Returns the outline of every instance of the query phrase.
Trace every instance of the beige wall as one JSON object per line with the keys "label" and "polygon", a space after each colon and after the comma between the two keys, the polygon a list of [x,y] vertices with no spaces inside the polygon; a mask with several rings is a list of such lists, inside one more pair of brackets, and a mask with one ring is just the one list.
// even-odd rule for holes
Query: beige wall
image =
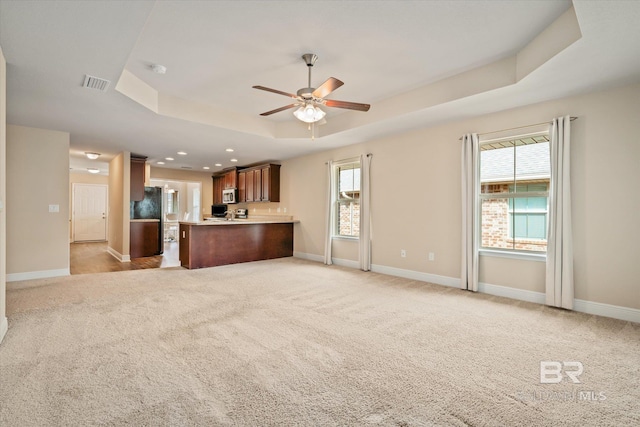
{"label": "beige wall", "polygon": [[[199,182],[202,184],[201,189],[201,208],[203,212],[200,214],[210,214],[213,201],[213,193],[212,174],[209,172],[202,172],[178,170],[153,167],[150,168],[150,178],[152,179],[189,182]],[[183,202],[186,203],[187,198],[181,196],[181,210],[185,209],[186,205],[183,206]]]}
{"label": "beige wall", "polygon": [[129,228],[130,206],[129,202],[130,198],[130,152],[122,152],[109,162],[109,177],[108,182],[109,188],[108,243],[109,251],[117,258],[123,261],[129,261],[129,236],[130,232]]}
{"label": "beige wall", "polygon": [[[9,125],[7,129],[7,221],[10,225],[7,232],[7,274],[17,277],[22,273],[51,272],[49,275],[69,274],[69,210],[69,133]],[[58,205],[59,212],[49,213],[49,205]]]}
{"label": "beige wall", "polygon": [[6,62],[0,45],[0,205],[0,244],[0,342],[2,341],[6,332],[8,325],[6,315],[6,211],[5,207],[6,199]]}
{"label": "beige wall", "polygon": [[[637,137],[640,133],[640,84],[580,96],[556,100],[406,133],[285,161],[283,165],[281,205],[290,207],[290,212],[302,222],[296,226],[294,248],[296,252],[321,256],[324,248],[326,174],[324,162],[338,160],[368,152],[373,154],[371,174],[372,196],[372,264],[455,278],[459,278],[460,269],[460,136],[469,132],[483,133],[543,122],[567,114],[580,117],[572,125],[572,169],[575,272],[575,298],[583,300],[640,309],[640,267],[636,245],[640,238],[640,224],[637,219],[640,208],[640,193],[636,188],[640,178],[640,144]],[[544,262],[482,257],[480,264],[480,282],[544,293]],[[334,256],[357,261],[357,253],[352,242],[334,241]],[[435,261],[427,261],[428,252],[435,252]],[[400,249],[407,250],[407,258],[400,258]]]}
{"label": "beige wall", "polygon": [[93,184],[101,184],[108,185],[109,179],[108,175],[95,174],[83,173],[69,173],[70,181],[70,191],[72,187],[72,184],[76,183]]}

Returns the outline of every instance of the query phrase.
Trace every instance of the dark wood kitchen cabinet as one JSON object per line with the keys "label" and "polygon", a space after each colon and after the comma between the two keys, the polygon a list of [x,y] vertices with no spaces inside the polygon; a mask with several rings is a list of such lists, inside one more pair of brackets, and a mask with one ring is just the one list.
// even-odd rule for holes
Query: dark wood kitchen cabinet
{"label": "dark wood kitchen cabinet", "polygon": [[237,171],[234,167],[234,169],[229,171],[225,173],[224,178],[224,188],[227,189],[232,189],[237,188]]}
{"label": "dark wood kitchen cabinet", "polygon": [[160,221],[158,220],[153,221],[145,220],[131,220],[130,225],[130,257],[135,258],[151,256],[157,255],[163,253],[160,249]]}
{"label": "dark wood kitchen cabinet", "polygon": [[132,155],[130,159],[130,201],[140,201],[144,199],[144,189],[145,173],[146,157]]}
{"label": "dark wood kitchen cabinet", "polygon": [[254,186],[253,190],[254,194],[254,201],[257,202],[263,201],[262,194],[262,177],[261,170],[257,168],[254,172]]}
{"label": "dark wood kitchen cabinet", "polygon": [[262,184],[261,201],[280,202],[280,165],[274,164],[269,164],[261,168],[261,178]]}
{"label": "dark wood kitchen cabinet", "polygon": [[223,203],[222,192],[225,189],[238,188],[238,172],[237,168],[225,170],[212,176],[213,182],[213,203],[218,204]]}
{"label": "dark wood kitchen cabinet", "polygon": [[274,164],[267,164],[258,166],[251,167],[244,170],[239,173],[239,182],[243,182],[239,186],[239,194],[243,193],[244,197],[239,197],[240,202],[280,202],[280,165]]}
{"label": "dark wood kitchen cabinet", "polygon": [[280,223],[234,223],[214,224],[180,223],[179,255],[181,266],[192,269],[278,258],[293,256],[293,235],[294,225],[292,221],[287,221]]}
{"label": "dark wood kitchen cabinet", "polygon": [[221,176],[214,176],[212,177],[213,181],[213,203],[216,204],[221,204],[222,202],[222,191],[224,188],[224,177],[223,175]]}
{"label": "dark wood kitchen cabinet", "polygon": [[246,172],[242,171],[241,171],[239,172],[238,173],[237,179],[238,189],[238,202],[241,203],[246,202]]}
{"label": "dark wood kitchen cabinet", "polygon": [[245,181],[245,192],[246,196],[245,201],[248,202],[253,202],[254,200],[255,174],[255,170],[252,169],[245,171],[246,176]]}
{"label": "dark wood kitchen cabinet", "polygon": [[280,202],[280,169],[281,165],[275,164],[263,164],[242,169],[234,168],[234,171],[228,171],[213,176],[214,183],[213,187],[214,195],[214,203],[222,203],[222,190],[226,188],[238,188],[237,203],[254,202]]}

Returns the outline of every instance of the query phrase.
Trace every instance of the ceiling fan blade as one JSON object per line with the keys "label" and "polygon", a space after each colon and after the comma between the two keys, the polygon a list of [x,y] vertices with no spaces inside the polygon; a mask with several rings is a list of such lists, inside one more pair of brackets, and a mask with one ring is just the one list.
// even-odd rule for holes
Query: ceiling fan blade
{"label": "ceiling fan blade", "polygon": [[316,98],[324,98],[332,92],[344,84],[343,82],[333,77],[331,77],[328,79],[317,88],[316,88],[312,94]]}
{"label": "ceiling fan blade", "polygon": [[355,110],[366,112],[370,109],[370,105],[366,104],[350,102],[334,100],[324,100],[324,106],[332,107]]}
{"label": "ceiling fan blade", "polygon": [[260,114],[262,116],[266,116],[283,111],[289,109],[293,108],[298,106],[298,104],[291,104],[280,108],[265,112]]}
{"label": "ceiling fan blade", "polygon": [[252,86],[253,88],[270,92],[283,95],[294,99],[297,99],[297,95],[273,89],[257,85],[259,86]]}

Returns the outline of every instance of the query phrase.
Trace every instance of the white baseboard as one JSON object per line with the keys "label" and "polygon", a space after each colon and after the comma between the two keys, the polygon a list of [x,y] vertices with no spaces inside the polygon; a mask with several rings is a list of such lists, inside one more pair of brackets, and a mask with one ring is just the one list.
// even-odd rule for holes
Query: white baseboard
{"label": "white baseboard", "polygon": [[[574,299],[574,311],[622,320],[640,323],[640,310],[627,307],[613,305],[577,299]],[[484,283],[479,283],[479,292],[491,295],[504,297],[519,300],[545,305],[545,294],[540,292],[530,291]]]}
{"label": "white baseboard", "polygon": [[[297,258],[305,259],[306,260],[324,263],[324,256],[306,253],[298,252],[294,252],[293,256]],[[332,258],[332,263],[336,265],[341,266],[359,269],[359,262],[351,260],[336,258]]]}
{"label": "white baseboard", "polygon": [[361,268],[360,267],[360,265],[358,261],[336,258],[332,258],[333,265],[334,264],[340,266],[357,269]]}
{"label": "white baseboard", "polygon": [[[574,299],[574,311],[622,320],[640,323],[640,310],[632,308],[576,299]],[[446,286],[460,288],[460,279],[421,272],[373,264],[371,270],[373,272]],[[545,305],[545,297],[544,293],[490,284],[481,282],[478,289],[480,293]],[[300,258],[320,262],[325,261],[322,256],[295,251],[294,256]],[[348,267],[359,268],[359,263],[355,261],[332,259],[335,264]]]}
{"label": "white baseboard", "polygon": [[619,319],[637,323],[640,323],[640,310],[626,307],[612,305],[601,303],[582,300],[574,299],[574,310],[580,312]]}
{"label": "white baseboard", "polygon": [[110,254],[119,261],[122,262],[130,262],[130,255],[123,255],[121,254],[117,251],[109,246],[107,248],[107,252]]}
{"label": "white baseboard", "polygon": [[545,301],[545,294],[538,292],[519,289],[480,282],[479,285],[479,292],[491,295],[535,303],[544,305]]}
{"label": "white baseboard", "polygon": [[4,337],[5,337],[6,333],[8,330],[8,321],[7,317],[3,317],[5,318],[0,319],[0,343],[2,342]]}
{"label": "white baseboard", "polygon": [[294,252],[293,255],[294,257],[311,261],[319,262],[323,263],[324,261],[324,256],[319,255],[300,252]]}
{"label": "white baseboard", "polygon": [[409,279],[422,281],[445,286],[459,288],[460,286],[460,278],[454,278],[410,270],[373,264],[371,270],[373,272],[395,276]]}
{"label": "white baseboard", "polygon": [[70,271],[69,267],[64,269],[48,270],[18,273],[6,274],[6,282],[11,282],[27,280],[38,279],[55,277],[66,276],[70,275]]}

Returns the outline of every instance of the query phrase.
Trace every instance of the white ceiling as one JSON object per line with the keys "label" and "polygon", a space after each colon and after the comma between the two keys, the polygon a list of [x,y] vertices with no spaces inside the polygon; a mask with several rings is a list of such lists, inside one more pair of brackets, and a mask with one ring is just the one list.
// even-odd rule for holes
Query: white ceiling
{"label": "white ceiling", "polygon": [[[152,164],[168,156],[176,158],[164,167],[218,170],[232,165],[229,158],[236,157],[241,164],[284,159],[438,123],[640,80],[640,2],[630,1],[284,1],[0,1],[0,43],[7,61],[7,123],[71,132],[71,167],[81,170],[98,163],[106,171],[106,162],[122,150],[148,156]],[[462,73],[472,72],[516,55],[573,5],[582,37],[548,59],[524,78],[456,97],[431,101],[424,96]],[[312,87],[333,76],[346,83],[328,98],[372,104],[368,113],[326,108],[328,124],[318,127],[316,140],[310,140],[306,125],[294,119],[290,110],[262,118],[259,113],[292,103],[286,97],[250,88],[257,84],[293,93],[307,84],[307,69],[300,56],[308,52],[319,55],[312,76]],[[149,87],[160,99],[154,111],[133,100],[125,90],[115,90],[124,69]],[[81,87],[85,73],[112,81],[106,93]],[[175,99],[200,115],[176,114]],[[96,163],[82,159],[85,150],[104,153]],[[166,75],[153,74],[149,65],[157,63],[168,67]],[[175,155],[182,149],[188,156]]]}

